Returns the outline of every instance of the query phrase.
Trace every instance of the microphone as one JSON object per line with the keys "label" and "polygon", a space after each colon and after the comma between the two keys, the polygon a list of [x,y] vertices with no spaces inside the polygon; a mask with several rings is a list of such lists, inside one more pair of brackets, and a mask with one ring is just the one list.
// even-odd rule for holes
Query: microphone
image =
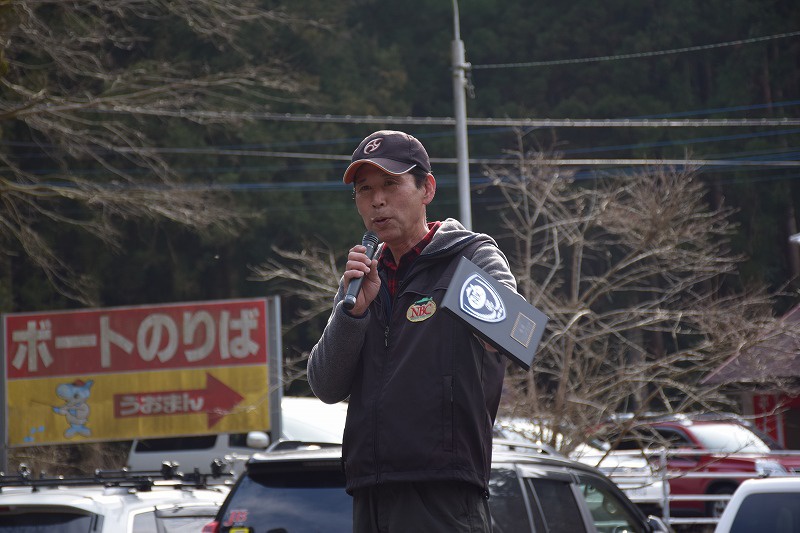
{"label": "microphone", "polygon": [[[353,279],[349,282],[347,293],[344,299],[343,305],[346,310],[352,310],[354,307],[356,302],[356,298],[360,290],[363,281],[366,274],[362,277]],[[372,259],[376,251],[379,240],[377,235],[371,231],[367,231],[362,238],[362,245],[367,248],[365,253],[370,260]]]}

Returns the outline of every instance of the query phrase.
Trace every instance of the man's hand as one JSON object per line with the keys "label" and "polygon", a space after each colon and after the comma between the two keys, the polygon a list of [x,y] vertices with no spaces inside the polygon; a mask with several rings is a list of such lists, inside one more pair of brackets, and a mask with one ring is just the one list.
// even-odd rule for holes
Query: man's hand
{"label": "man's hand", "polygon": [[356,303],[352,310],[348,311],[352,316],[360,316],[365,313],[370,303],[374,300],[378,293],[381,283],[377,270],[377,259],[369,259],[366,254],[366,248],[359,244],[350,249],[344,275],[344,290],[347,291],[350,282],[354,279],[364,276],[367,276],[362,283],[361,288],[356,298]]}
{"label": "man's hand", "polygon": [[499,351],[498,350],[492,346],[492,345],[485,341],[476,334],[473,333],[473,334],[477,340],[481,343],[486,351],[495,353]]}

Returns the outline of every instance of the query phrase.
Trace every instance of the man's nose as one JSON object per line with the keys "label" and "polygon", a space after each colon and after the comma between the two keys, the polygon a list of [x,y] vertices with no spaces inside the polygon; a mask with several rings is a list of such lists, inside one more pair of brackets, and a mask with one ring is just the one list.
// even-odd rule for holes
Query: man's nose
{"label": "man's nose", "polygon": [[385,192],[381,189],[375,189],[372,199],[372,203],[373,207],[377,207],[385,205]]}

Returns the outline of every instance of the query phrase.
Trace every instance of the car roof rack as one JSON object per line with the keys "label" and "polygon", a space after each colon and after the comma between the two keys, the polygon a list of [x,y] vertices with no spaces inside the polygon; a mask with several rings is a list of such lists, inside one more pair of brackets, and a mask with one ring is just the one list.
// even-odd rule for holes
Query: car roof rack
{"label": "car roof rack", "polygon": [[179,464],[175,462],[163,462],[160,470],[150,470],[132,471],[125,468],[117,470],[95,470],[94,475],[70,477],[60,476],[48,476],[43,472],[36,478],[26,464],[20,464],[17,474],[7,474],[0,472],[0,492],[7,487],[32,487],[34,492],[43,487],[84,486],[96,486],[129,488],[139,491],[150,491],[153,487],[192,488],[207,488],[209,478],[218,479],[234,476],[226,462],[216,458],[210,465],[211,472],[202,473],[196,468],[191,473],[185,473],[179,470]]}

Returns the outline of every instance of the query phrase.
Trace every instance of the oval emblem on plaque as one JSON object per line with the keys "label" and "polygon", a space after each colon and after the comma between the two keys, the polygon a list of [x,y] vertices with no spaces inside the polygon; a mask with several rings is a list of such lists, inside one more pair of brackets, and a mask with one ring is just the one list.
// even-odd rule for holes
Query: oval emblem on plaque
{"label": "oval emblem on plaque", "polygon": [[467,278],[462,286],[459,299],[461,310],[467,314],[481,321],[493,323],[500,322],[506,318],[506,311],[505,306],[500,296],[490,284],[482,277],[478,273],[474,273]]}

